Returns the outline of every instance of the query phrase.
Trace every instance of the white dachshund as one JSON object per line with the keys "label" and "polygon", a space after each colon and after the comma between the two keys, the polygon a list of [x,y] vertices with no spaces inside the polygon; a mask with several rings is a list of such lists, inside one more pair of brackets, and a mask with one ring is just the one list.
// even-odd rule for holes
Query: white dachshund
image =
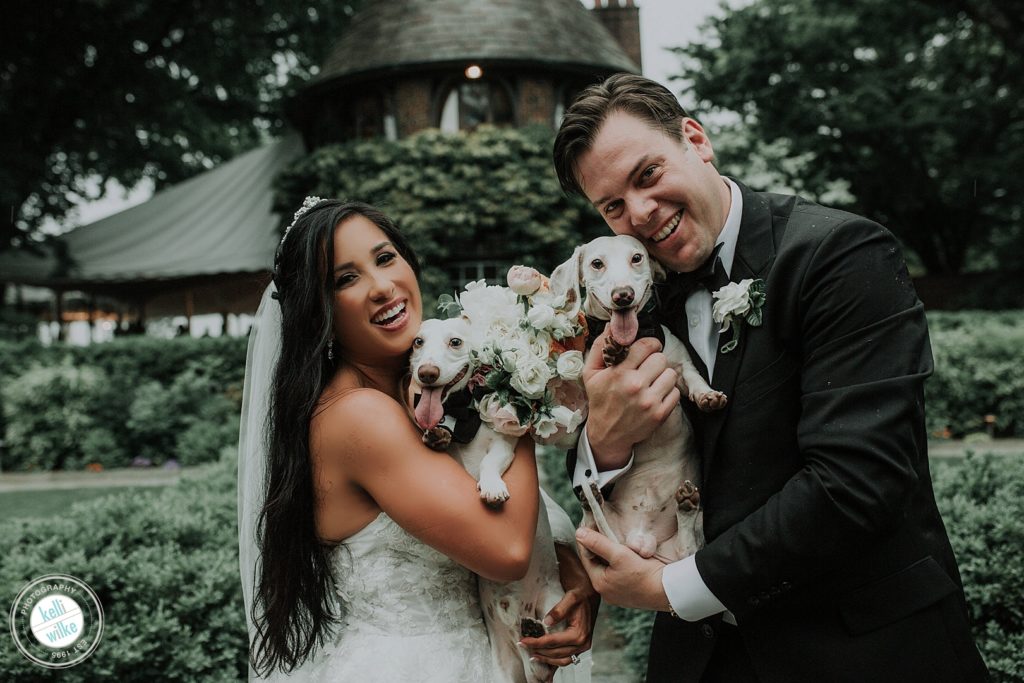
{"label": "white dachshund", "polygon": [[[633,465],[615,484],[613,495],[604,501],[594,485],[587,493],[591,504],[585,506],[584,524],[626,545],[645,558],[654,556],[668,563],[694,553],[703,543],[702,518],[699,496],[700,463],[694,446],[692,427],[678,405],[647,441],[635,445]],[[605,236],[576,248],[571,258],[556,268],[551,277],[551,292],[566,299],[568,312],[573,313],[581,308],[586,316],[609,321],[610,339],[603,351],[606,365],[620,363],[639,332],[638,316],[653,295],[654,282],[665,279],[664,268],[650,257],[641,242],[629,236]],[[683,343],[664,327],[664,353],[680,380],[680,390],[703,411],[723,408],[727,397],[711,388],[696,369]],[[581,302],[581,289],[587,293]]]}
{"label": "white dachshund", "polygon": [[[451,443],[450,425],[446,427],[444,404],[448,398],[465,389],[475,370],[470,347],[469,322],[462,317],[445,320],[428,320],[423,322],[414,343],[410,366],[413,382],[422,392],[413,412],[417,423],[424,431],[424,442],[438,450],[448,449],[477,481],[482,501],[491,506],[501,505],[511,496],[501,477],[512,461],[517,439],[497,432],[484,422],[468,444]],[[522,636],[536,637],[549,632],[541,620],[563,596],[547,507],[553,504],[545,496],[545,504],[540,505],[534,547],[529,569],[523,580],[507,583],[499,583],[479,578],[479,590],[496,670],[504,673],[510,683],[539,683],[550,680],[553,668],[539,662],[531,662],[529,653],[516,645]]]}

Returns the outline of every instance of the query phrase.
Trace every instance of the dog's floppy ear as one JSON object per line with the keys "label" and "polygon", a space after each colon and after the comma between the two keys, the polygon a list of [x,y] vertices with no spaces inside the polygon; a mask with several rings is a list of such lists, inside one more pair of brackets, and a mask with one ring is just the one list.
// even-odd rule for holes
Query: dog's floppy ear
{"label": "dog's floppy ear", "polygon": [[573,318],[578,312],[580,308],[581,291],[580,286],[583,248],[578,245],[569,259],[555,268],[549,279],[549,285],[552,293],[556,298],[565,297],[565,303],[560,309]]}
{"label": "dog's floppy ear", "polygon": [[652,280],[656,283],[666,282],[667,277],[667,271],[662,264],[648,254],[652,277]]}

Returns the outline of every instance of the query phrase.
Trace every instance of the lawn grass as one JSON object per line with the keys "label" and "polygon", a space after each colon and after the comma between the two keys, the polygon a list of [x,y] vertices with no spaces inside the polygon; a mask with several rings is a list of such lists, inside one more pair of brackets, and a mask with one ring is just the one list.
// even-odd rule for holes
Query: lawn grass
{"label": "lawn grass", "polygon": [[115,486],[111,487],[86,487],[75,489],[54,489],[0,492],[0,522],[12,519],[48,517],[64,513],[72,503],[98,498],[116,493],[123,496],[148,495],[162,490],[164,486],[140,486],[136,487]]}

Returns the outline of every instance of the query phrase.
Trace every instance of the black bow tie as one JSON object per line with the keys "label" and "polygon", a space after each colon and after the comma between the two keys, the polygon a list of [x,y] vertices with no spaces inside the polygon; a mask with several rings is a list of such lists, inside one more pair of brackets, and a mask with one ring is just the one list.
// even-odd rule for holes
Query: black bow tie
{"label": "black bow tie", "polygon": [[723,243],[718,243],[709,256],[698,268],[691,272],[683,273],[676,273],[670,276],[670,281],[673,287],[678,288],[683,294],[687,296],[699,287],[703,287],[710,292],[714,292],[728,284],[730,280],[719,256]]}

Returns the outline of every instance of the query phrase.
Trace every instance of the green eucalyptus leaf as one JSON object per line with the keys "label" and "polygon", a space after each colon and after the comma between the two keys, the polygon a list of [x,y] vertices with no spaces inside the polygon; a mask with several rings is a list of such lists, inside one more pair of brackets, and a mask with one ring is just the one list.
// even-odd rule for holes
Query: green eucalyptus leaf
{"label": "green eucalyptus leaf", "polygon": [[452,295],[445,293],[439,296],[437,302],[437,309],[440,315],[444,318],[455,318],[462,314],[462,308]]}

